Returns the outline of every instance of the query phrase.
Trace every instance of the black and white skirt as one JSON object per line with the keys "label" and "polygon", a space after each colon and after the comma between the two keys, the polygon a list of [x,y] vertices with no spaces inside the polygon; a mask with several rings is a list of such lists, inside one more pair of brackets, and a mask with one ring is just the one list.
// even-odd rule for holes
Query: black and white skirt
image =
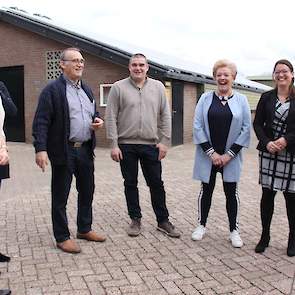
{"label": "black and white skirt", "polygon": [[[281,151],[274,154],[267,152],[259,151],[259,182],[263,187],[268,188],[275,191],[281,191],[295,193],[295,176],[294,155],[287,152],[285,149]],[[275,138],[279,138],[285,135],[287,126],[286,123],[290,105],[290,101],[288,99],[285,103],[281,103],[277,98],[275,109],[275,114],[272,129]]]}
{"label": "black and white skirt", "polygon": [[293,155],[292,155],[285,150],[275,154],[271,154],[267,152],[259,152],[260,167],[259,168],[259,182],[263,187],[268,188],[275,191],[283,191],[295,193],[295,168],[293,164],[294,162]]}

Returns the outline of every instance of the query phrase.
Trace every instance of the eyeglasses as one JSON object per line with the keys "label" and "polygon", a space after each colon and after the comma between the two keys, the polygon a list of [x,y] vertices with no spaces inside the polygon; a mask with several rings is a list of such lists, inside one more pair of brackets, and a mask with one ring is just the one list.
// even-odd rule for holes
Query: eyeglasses
{"label": "eyeglasses", "polygon": [[75,64],[80,64],[78,63],[84,64],[85,62],[85,60],[83,59],[75,59],[69,60],[63,59],[63,61],[67,61],[71,62]]}
{"label": "eyeglasses", "polygon": [[281,71],[276,71],[275,70],[274,75],[278,76],[280,74],[286,74],[290,72],[289,70],[279,70]]}

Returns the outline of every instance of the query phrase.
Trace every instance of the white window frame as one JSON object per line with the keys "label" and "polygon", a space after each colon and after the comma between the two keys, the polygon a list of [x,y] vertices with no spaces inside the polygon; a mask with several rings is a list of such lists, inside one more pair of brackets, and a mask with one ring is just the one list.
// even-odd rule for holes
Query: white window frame
{"label": "white window frame", "polygon": [[104,97],[104,88],[109,87],[107,88],[112,88],[110,87],[114,84],[100,84],[100,105],[101,107],[105,107],[107,104],[107,97]]}

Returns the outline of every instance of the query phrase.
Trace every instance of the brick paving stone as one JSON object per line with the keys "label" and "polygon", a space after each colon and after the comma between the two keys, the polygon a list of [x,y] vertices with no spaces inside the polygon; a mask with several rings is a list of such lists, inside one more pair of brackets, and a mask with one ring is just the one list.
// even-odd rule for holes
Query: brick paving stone
{"label": "brick paving stone", "polygon": [[194,272],[198,278],[202,281],[205,281],[212,280],[212,276],[207,272],[205,271],[207,270],[199,269]]}
{"label": "brick paving stone", "polygon": [[135,272],[124,272],[125,275],[129,281],[131,285],[139,285],[143,283],[143,282],[140,276]]}
{"label": "brick paving stone", "polygon": [[0,289],[7,289],[8,285],[8,279],[6,279],[0,278]]}
{"label": "brick paving stone", "polygon": [[162,285],[168,293],[169,294],[182,294],[181,288],[180,290],[173,281],[165,281],[160,283],[162,284]]}
{"label": "brick paving stone", "polygon": [[227,276],[222,273],[214,273],[213,272],[212,277],[222,285],[224,285],[222,286],[228,285],[233,283],[233,281],[227,277]]}
{"label": "brick paving stone", "polygon": [[87,289],[87,286],[83,278],[81,277],[70,277],[69,279],[73,289],[75,290],[86,289]]}
{"label": "brick paving stone", "polygon": [[99,282],[111,280],[113,279],[111,275],[109,274],[100,274],[98,275],[94,275],[84,276],[84,280],[88,283],[93,282]]}
{"label": "brick paving stone", "polygon": [[169,293],[164,289],[160,289],[162,290],[156,289],[158,290],[145,291],[144,294],[136,294],[139,295],[169,295]]}
{"label": "brick paving stone", "polygon": [[210,289],[200,290],[200,294],[205,295],[216,295],[216,292],[213,290],[209,288]]}
{"label": "brick paving stone", "polygon": [[147,267],[146,268],[150,270],[157,269],[159,268],[158,264],[156,263],[155,262],[153,259],[142,259],[143,264]]}
{"label": "brick paving stone", "polygon": [[247,280],[245,279],[241,276],[237,275],[238,276],[230,276],[230,278],[233,282],[237,283],[240,287],[244,289],[249,288],[251,288],[252,284]]}
{"label": "brick paving stone", "polygon": [[266,292],[265,295],[282,295],[283,293],[278,290],[272,290],[274,291]]}
{"label": "brick paving stone", "polygon": [[53,285],[54,283],[54,281],[52,280],[39,280],[35,279],[37,280],[32,280],[25,282],[26,289],[27,288],[44,287]]}
{"label": "brick paving stone", "polygon": [[170,274],[165,274],[157,276],[156,277],[156,278],[159,282],[172,281],[184,278],[178,273],[168,273]]}
{"label": "brick paving stone", "polygon": [[[109,149],[96,149],[96,188],[93,205],[93,229],[106,234],[108,239],[105,243],[95,243],[77,240],[83,252],[77,255],[64,253],[57,249],[52,233],[50,210],[50,168],[43,173],[35,166],[32,145],[17,143],[9,143],[11,158],[11,179],[4,181],[0,195],[1,204],[0,213],[0,252],[6,253],[12,256],[11,263],[0,263],[0,288],[10,288],[13,295],[59,295],[64,294],[117,295],[126,294],[130,295],[203,294],[287,294],[294,272],[294,258],[286,256],[288,230],[284,199],[280,192],[277,197],[272,224],[271,243],[263,255],[254,253],[254,249],[261,233],[259,205],[261,189],[258,184],[257,153],[254,139],[250,148],[245,154],[243,172],[239,186],[241,204],[240,225],[241,235],[245,244],[242,249],[233,249],[228,240],[228,223],[221,177],[218,175],[205,237],[202,241],[191,241],[191,232],[196,227],[197,213],[197,196],[201,185],[191,179],[194,151],[194,146],[190,144],[171,148],[163,164],[163,176],[166,188],[167,202],[171,220],[182,234],[181,239],[171,239],[156,230],[156,221],[150,202],[149,190],[140,171],[139,176],[139,188],[142,211],[143,233],[135,238],[128,237],[126,230],[130,221],[127,213],[122,178],[118,164],[111,161],[109,157]],[[68,201],[68,218],[71,235],[75,237],[76,231],[77,195],[74,182]],[[182,172],[175,174],[175,167]]]}
{"label": "brick paving stone", "polygon": [[32,289],[27,289],[26,291],[26,295],[42,295],[42,289],[40,288],[30,288]]}
{"label": "brick paving stone", "polygon": [[157,289],[161,289],[162,287],[162,286],[159,282],[155,277],[144,277],[143,279],[145,283],[148,287],[148,288],[152,290]]}
{"label": "brick paving stone", "polygon": [[212,288],[220,286],[220,283],[215,280],[209,280],[211,281],[207,281],[198,283],[194,283],[193,285],[198,291],[201,290]]}
{"label": "brick paving stone", "polygon": [[217,286],[213,288],[212,288],[216,293],[217,294],[229,294],[235,291],[241,290],[241,287],[239,285],[235,284],[231,284],[229,285],[225,285]]}
{"label": "brick paving stone", "polygon": [[111,287],[116,287],[127,286],[129,285],[129,281],[126,279],[122,279],[120,280],[111,280],[102,282],[102,286],[106,288]]}
{"label": "brick paving stone", "polygon": [[179,273],[182,277],[186,278],[189,278],[195,275],[185,266],[179,266],[177,265],[175,266],[174,267],[178,274]]}
{"label": "brick paving stone", "polygon": [[87,283],[87,285],[91,295],[106,295],[106,291],[99,283],[91,282],[92,283]]}
{"label": "brick paving stone", "polygon": [[109,295],[120,295],[122,294],[119,288],[113,287],[109,288],[106,289],[106,294]]}
{"label": "brick paving stone", "polygon": [[265,292],[268,292],[274,289],[274,287],[273,286],[262,279],[260,278],[256,278],[258,279],[251,280],[251,283],[255,286],[256,286],[261,290]]}
{"label": "brick paving stone", "polygon": [[25,294],[26,290],[25,284],[23,283],[10,283],[9,285],[9,289],[13,290],[13,293],[11,294]]}
{"label": "brick paving stone", "polygon": [[73,290],[71,291],[63,291],[59,294],[62,295],[91,295],[90,291],[86,290]]}
{"label": "brick paving stone", "polygon": [[255,287],[252,287],[248,288],[243,288],[243,290],[235,291],[231,293],[234,295],[254,295],[265,294],[264,292]]}
{"label": "brick paving stone", "polygon": [[164,274],[163,270],[159,269],[155,269],[157,270],[153,270],[143,271],[139,272],[139,274],[142,278],[156,276]]}
{"label": "brick paving stone", "polygon": [[[68,284],[63,284],[57,285],[51,284],[47,286],[45,286],[42,288],[43,292],[56,292],[69,291],[73,291],[71,284],[67,283]],[[17,292],[16,294],[18,294]]]}
{"label": "brick paving stone", "polygon": [[[275,289],[279,290],[280,291],[284,294],[290,294],[292,281],[291,279],[285,279],[283,280],[278,281],[274,282],[271,282],[271,285],[275,287]],[[291,295],[293,293],[292,291]]]}
{"label": "brick paving stone", "polygon": [[185,295],[197,295],[202,294],[196,290],[192,285],[178,285],[178,286]]}
{"label": "brick paving stone", "polygon": [[173,281],[178,285],[190,285],[194,284],[201,283],[201,280],[198,278],[194,276],[195,277],[186,278],[175,280]]}
{"label": "brick paving stone", "polygon": [[121,268],[124,273],[127,272],[136,272],[138,273],[146,270],[146,269],[145,265],[141,264],[137,265],[135,265],[125,266],[121,267]]}
{"label": "brick paving stone", "polygon": [[122,294],[135,294],[133,293],[140,294],[145,294],[145,292],[149,290],[147,286],[144,284],[135,284],[137,285],[132,285],[128,286],[120,287],[120,292],[121,290]]}

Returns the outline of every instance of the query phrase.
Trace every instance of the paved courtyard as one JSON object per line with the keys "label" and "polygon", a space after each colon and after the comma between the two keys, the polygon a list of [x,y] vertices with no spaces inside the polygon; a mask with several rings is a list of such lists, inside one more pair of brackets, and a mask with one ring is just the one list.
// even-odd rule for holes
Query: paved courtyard
{"label": "paved courtyard", "polygon": [[[295,258],[286,257],[287,237],[288,232],[284,201],[281,193],[277,195],[271,235],[271,245],[263,255],[257,254],[253,250],[260,235],[260,223],[259,210],[260,188],[257,182],[257,153],[253,146],[246,152],[242,179],[239,186],[241,203],[240,226],[241,235],[245,244],[242,249],[233,249],[228,240],[228,225],[220,177],[218,179],[207,227],[207,234],[201,242],[191,241],[191,233],[196,224],[196,199],[199,188],[199,184],[191,179],[194,150],[193,145],[188,144],[170,149],[169,154],[163,163],[163,173],[167,194],[167,203],[172,221],[182,233],[181,239],[171,239],[156,230],[156,222],[150,203],[149,192],[141,175],[139,185],[143,218],[143,232],[139,237],[133,238],[128,237],[125,231],[129,222],[123,192],[122,178],[117,163],[111,161],[107,149],[96,149],[96,188],[94,202],[94,229],[106,233],[108,240],[103,244],[77,240],[83,251],[79,255],[66,254],[56,248],[52,233],[50,211],[50,168],[44,173],[34,164],[34,153],[31,145],[10,142],[9,147],[11,159],[11,179],[4,182],[0,195],[1,202],[0,213],[0,252],[7,253],[12,257],[11,263],[0,263],[0,289],[9,287],[14,295],[98,295],[141,294],[150,295],[179,294],[289,294],[295,267]],[[74,237],[76,232],[76,193],[73,185],[68,206],[69,226]]]}

